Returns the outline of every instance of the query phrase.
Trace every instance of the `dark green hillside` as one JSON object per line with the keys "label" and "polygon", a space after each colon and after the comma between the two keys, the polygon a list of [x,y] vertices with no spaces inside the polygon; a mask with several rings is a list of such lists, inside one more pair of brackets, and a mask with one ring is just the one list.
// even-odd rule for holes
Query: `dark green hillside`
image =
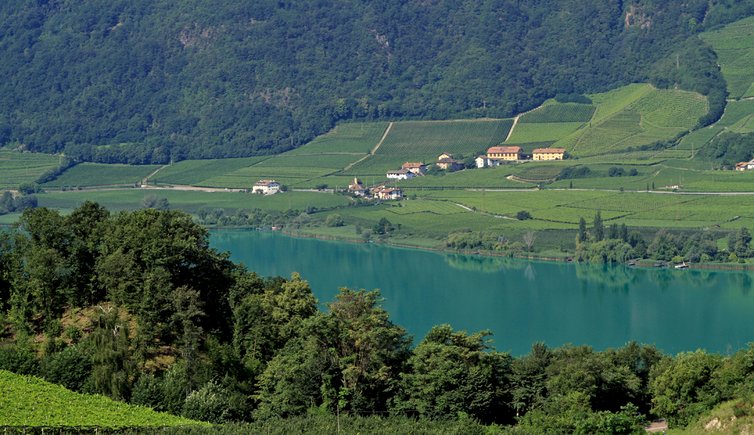
{"label": "dark green hillside", "polygon": [[[750,1],[619,2],[570,0],[527,2],[513,0],[384,2],[368,0],[321,1],[221,0],[171,2],[164,0],[38,0],[8,0],[0,4],[0,145],[17,142],[37,151],[63,151],[75,159],[100,162],[164,163],[171,159],[232,157],[276,153],[304,143],[345,119],[445,119],[461,117],[505,117],[533,107],[556,94],[594,93],[629,82],[645,81],[654,64],[678,52],[689,37],[714,25],[730,22],[750,12]],[[653,73],[658,84],[701,88],[676,77],[663,66]],[[715,63],[699,55],[707,67]]]}

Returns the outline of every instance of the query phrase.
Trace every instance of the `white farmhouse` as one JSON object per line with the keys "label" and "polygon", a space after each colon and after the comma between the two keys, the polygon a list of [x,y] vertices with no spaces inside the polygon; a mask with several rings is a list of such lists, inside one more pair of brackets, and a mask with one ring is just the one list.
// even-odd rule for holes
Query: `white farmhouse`
{"label": "white farmhouse", "polygon": [[280,190],[280,184],[274,180],[260,180],[255,183],[252,192],[257,194],[270,195],[278,193]]}
{"label": "white farmhouse", "polygon": [[407,169],[402,169],[398,170],[392,170],[387,172],[386,177],[389,179],[396,179],[400,180],[403,179],[407,179],[415,177],[414,173]]}

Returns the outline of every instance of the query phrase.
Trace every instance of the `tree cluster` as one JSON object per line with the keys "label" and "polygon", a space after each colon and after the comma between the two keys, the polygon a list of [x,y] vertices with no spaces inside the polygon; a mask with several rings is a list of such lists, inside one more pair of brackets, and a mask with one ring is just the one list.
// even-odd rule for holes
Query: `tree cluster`
{"label": "tree cluster", "polygon": [[624,263],[630,260],[649,259],[663,262],[688,263],[737,261],[751,257],[753,253],[750,246],[751,236],[749,229],[743,226],[739,230],[728,233],[728,250],[722,249],[717,245],[717,238],[720,234],[708,231],[704,232],[670,232],[664,229],[658,230],[651,239],[645,237],[637,231],[629,231],[625,224],[613,224],[606,228],[599,211],[595,214],[592,226],[588,228],[584,218],[580,218],[578,232],[576,238],[576,260],[602,263]]}
{"label": "tree cluster", "polygon": [[0,215],[24,210],[37,207],[38,203],[36,195],[26,194],[15,196],[10,191],[5,191],[0,197]]}

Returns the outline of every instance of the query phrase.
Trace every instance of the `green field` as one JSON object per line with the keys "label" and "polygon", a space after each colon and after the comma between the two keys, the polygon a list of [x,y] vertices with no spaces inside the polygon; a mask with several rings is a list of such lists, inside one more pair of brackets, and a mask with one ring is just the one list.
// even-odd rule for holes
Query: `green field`
{"label": "green field", "polygon": [[171,184],[184,185],[201,184],[204,180],[242,168],[253,165],[270,157],[252,157],[250,158],[216,159],[210,160],[188,160],[179,162],[165,167],[149,180],[156,184]]}
{"label": "green field", "polygon": [[413,189],[424,189],[428,188],[439,189],[494,188],[530,188],[535,187],[531,184],[518,182],[507,178],[517,171],[519,165],[512,164],[510,165],[505,165],[494,168],[474,169],[459,171],[439,176],[429,176],[419,177],[409,180],[398,182],[400,186],[410,191]]}
{"label": "green field", "polygon": [[516,126],[511,136],[506,142],[508,144],[521,144],[541,142],[554,142],[563,138],[577,131],[583,124],[583,122],[523,123],[519,122]]}
{"label": "green field", "polygon": [[717,54],[721,70],[727,82],[730,95],[733,98],[747,97],[754,96],[754,17],[750,17],[728,25],[721,29],[701,34],[702,39],[711,45]]}
{"label": "green field", "polygon": [[484,150],[493,145],[501,143],[505,139],[512,124],[512,120],[484,120],[422,121],[414,121],[396,122],[376,155],[393,156],[398,156],[416,161],[434,161],[438,155],[444,152],[463,154],[469,154]]}
{"label": "green field", "polygon": [[11,189],[17,189],[20,184],[33,182],[39,178],[44,172],[56,168],[59,163],[59,157],[45,154],[18,152],[0,149],[0,190]]}
{"label": "green field", "polygon": [[597,107],[594,117],[585,127],[555,143],[556,146],[564,146],[575,156],[587,156],[629,151],[634,148],[658,141],[671,139],[680,133],[690,130],[707,110],[707,98],[695,93],[676,90],[659,90],[647,85],[629,85],[629,86],[605,93],[591,96]]}
{"label": "green field", "polygon": [[78,394],[59,386],[34,377],[17,375],[0,369],[0,427],[23,427],[76,428],[80,429],[91,428],[120,429],[154,427],[199,426],[210,426],[209,424],[154,411],[145,407],[140,407],[114,401],[103,396]]}
{"label": "green field", "polygon": [[339,125],[329,133],[316,138],[311,142],[297,149],[284,153],[287,155],[318,155],[324,153],[347,153],[363,155],[369,153],[380,140],[389,123],[385,122],[375,122],[373,123],[348,123]]}
{"label": "green field", "polygon": [[570,103],[559,103],[552,101],[547,101],[540,107],[521,116],[519,123],[567,123],[569,122],[582,123],[590,121],[596,109],[594,105]]}
{"label": "green field", "polygon": [[145,165],[141,166],[113,164],[82,163],[67,170],[56,179],[43,185],[46,187],[54,188],[82,186],[132,186],[138,184],[150,174],[161,167],[157,165]]}
{"label": "green field", "polygon": [[108,208],[114,210],[120,210],[140,208],[144,197],[151,195],[168,199],[171,208],[180,209],[193,213],[202,208],[222,208],[228,210],[253,209],[284,211],[289,209],[302,210],[312,207],[323,209],[344,206],[348,205],[352,201],[346,196],[315,192],[288,192],[275,195],[264,196],[247,193],[227,192],[207,192],[147,189],[128,189],[109,191],[83,191],[51,192],[38,195],[39,205],[52,208],[63,209],[74,209],[87,200],[98,202]]}

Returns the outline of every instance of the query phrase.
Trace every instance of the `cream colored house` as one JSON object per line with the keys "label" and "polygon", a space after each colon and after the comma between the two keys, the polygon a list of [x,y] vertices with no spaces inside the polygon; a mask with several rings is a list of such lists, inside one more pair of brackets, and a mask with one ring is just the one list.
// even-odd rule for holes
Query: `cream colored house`
{"label": "cream colored house", "polygon": [[522,148],[518,146],[495,146],[487,149],[487,158],[490,166],[495,166],[504,161],[518,161],[522,159],[523,155]]}
{"label": "cream colored house", "polygon": [[565,148],[538,148],[533,150],[532,159],[535,161],[563,160],[565,155]]}

